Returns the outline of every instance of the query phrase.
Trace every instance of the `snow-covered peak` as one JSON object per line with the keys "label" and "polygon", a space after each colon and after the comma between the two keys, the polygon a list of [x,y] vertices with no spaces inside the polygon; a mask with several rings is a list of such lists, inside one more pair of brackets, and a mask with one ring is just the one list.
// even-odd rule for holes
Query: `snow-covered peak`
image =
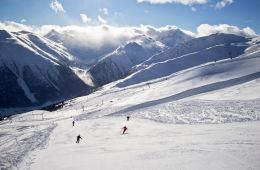
{"label": "snow-covered peak", "polygon": [[62,43],[61,38],[62,40],[62,35],[55,30],[53,29],[45,35],[45,37],[55,42],[63,44]]}
{"label": "snow-covered peak", "polygon": [[260,42],[260,36],[253,38],[251,42],[253,44],[259,44]]}
{"label": "snow-covered peak", "polygon": [[163,45],[163,44],[155,40],[150,37],[146,36],[142,36],[136,37],[135,40],[132,40],[128,42],[124,45],[119,47],[114,51],[110,53],[100,60],[97,64],[92,67],[91,67],[89,71],[96,81],[97,86],[98,85],[103,85],[119,79],[125,77],[133,67],[141,63],[146,60],[152,56],[161,52],[167,47]]}
{"label": "snow-covered peak", "polygon": [[202,49],[209,48],[214,46],[223,44],[240,43],[245,43],[249,41],[250,39],[244,37],[231,34],[216,33],[218,34],[213,34],[209,36],[202,37],[196,38],[190,40],[179,44],[163,53],[154,56],[150,58],[142,64],[141,68],[154,63],[161,62],[162,62],[169,59],[176,58],[183,55],[195,52],[201,51]]}
{"label": "snow-covered peak", "polygon": [[170,47],[173,47],[179,44],[180,43],[185,42],[193,38],[194,37],[190,37],[192,36],[186,34],[179,29],[174,29],[176,30],[171,30],[163,32],[156,37],[157,40],[161,42]]}
{"label": "snow-covered peak", "polygon": [[88,41],[87,37],[83,34],[71,32],[57,32],[59,31],[53,29],[45,35],[45,37],[51,40],[63,45],[69,52],[71,54],[75,57],[75,61],[78,67],[85,68],[83,69],[88,68],[95,64],[99,59],[103,57],[107,54],[112,52],[113,51],[118,47],[116,44],[110,43],[103,43],[103,44],[99,46],[99,45],[95,46],[91,45],[91,41]]}
{"label": "snow-covered peak", "polygon": [[172,26],[167,26],[162,28],[161,28],[157,30],[153,28],[146,27],[146,34],[156,40],[161,42],[169,47],[173,47],[180,43],[182,43],[191,39],[194,38],[194,37],[186,33],[180,29],[176,27]]}
{"label": "snow-covered peak", "polygon": [[[0,72],[1,80],[5,83],[0,83],[0,89],[2,89],[0,93],[0,107],[8,108],[9,107],[27,107],[38,106],[47,102],[53,102],[77,95],[83,91],[88,89],[88,87],[70,68],[73,61],[73,56],[67,52],[63,46],[45,38],[33,33],[24,31],[16,32],[9,32],[1,29],[0,34]],[[79,91],[72,88],[74,87],[79,87]],[[14,100],[12,94],[17,94]]]}
{"label": "snow-covered peak", "polygon": [[0,38],[1,40],[9,38],[13,37],[12,36],[8,31],[4,30],[0,30]]}
{"label": "snow-covered peak", "polygon": [[216,34],[206,37],[202,37],[190,40],[175,47],[152,57],[131,71],[136,73],[131,75],[122,82],[117,85],[120,87],[122,87],[139,83],[163,77],[201,65],[226,59],[231,59],[237,57],[243,53],[248,48],[250,39],[234,35],[228,34]]}

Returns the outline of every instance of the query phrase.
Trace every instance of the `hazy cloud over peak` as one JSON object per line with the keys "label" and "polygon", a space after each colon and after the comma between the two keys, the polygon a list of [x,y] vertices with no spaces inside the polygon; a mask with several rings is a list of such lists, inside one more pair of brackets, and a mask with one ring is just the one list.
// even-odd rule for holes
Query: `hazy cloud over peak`
{"label": "hazy cloud over peak", "polygon": [[253,37],[257,36],[257,35],[254,30],[249,27],[248,27],[241,29],[236,26],[234,26],[226,24],[213,25],[205,24],[201,24],[197,29],[197,35],[200,36],[205,36],[217,33],[222,33],[233,34],[242,36]]}
{"label": "hazy cloud over peak", "polygon": [[14,32],[23,30],[26,31],[30,31],[30,32],[34,31],[34,28],[30,26],[28,26],[24,24],[19,23],[12,21],[7,21],[3,22],[0,22],[0,29],[2,29],[6,30],[10,32]]}
{"label": "hazy cloud over peak", "polygon": [[[72,37],[75,44],[80,45],[84,45],[91,48],[98,48],[103,46],[107,44],[121,45],[123,44],[132,38],[142,35],[147,35],[151,37],[155,37],[161,33],[166,33],[169,31],[180,30],[189,35],[195,37],[205,36],[217,33],[225,33],[239,35],[243,36],[252,37],[258,36],[252,28],[248,27],[242,28],[242,29],[235,26],[224,24],[215,25],[203,24],[198,26],[196,34],[190,31],[184,30],[176,26],[171,25],[167,25],[162,27],[156,27],[148,25],[142,25],[138,27],[125,27],[104,25],[88,25],[83,26],[73,25],[63,26],[55,25],[31,26],[11,21],[6,21],[4,22],[0,22],[0,29],[4,29],[10,32],[23,30],[33,32],[41,35],[45,35],[52,30],[55,30],[59,33],[63,35],[68,35]],[[68,41],[73,41],[69,39]]]}

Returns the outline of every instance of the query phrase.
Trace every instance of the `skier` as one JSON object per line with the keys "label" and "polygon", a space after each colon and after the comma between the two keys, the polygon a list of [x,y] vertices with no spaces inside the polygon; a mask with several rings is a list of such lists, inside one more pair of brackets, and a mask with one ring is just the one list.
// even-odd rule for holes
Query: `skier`
{"label": "skier", "polygon": [[130,117],[131,116],[127,116],[127,121],[129,121]]}
{"label": "skier", "polygon": [[121,134],[125,134],[125,132],[127,129],[127,127],[125,126],[121,129],[123,129],[123,133]]}
{"label": "skier", "polygon": [[74,126],[75,122],[73,119],[72,125]]}
{"label": "skier", "polygon": [[80,133],[77,137],[77,139],[76,143],[79,143],[80,141],[80,139],[82,139],[80,135]]}

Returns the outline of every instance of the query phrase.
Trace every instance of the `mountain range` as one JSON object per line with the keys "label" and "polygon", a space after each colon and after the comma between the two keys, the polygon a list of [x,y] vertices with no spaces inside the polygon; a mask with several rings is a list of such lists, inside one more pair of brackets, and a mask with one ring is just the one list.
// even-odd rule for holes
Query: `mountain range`
{"label": "mountain range", "polygon": [[[0,107],[2,111],[12,113],[14,108],[18,110],[26,108],[37,108],[57,102],[73,98],[80,95],[87,94],[98,88],[107,84],[111,83],[111,87],[122,88],[145,83],[148,84],[155,80],[166,79],[170,76],[176,76],[176,79],[187,82],[191,82],[195,78],[201,78],[202,81],[215,77],[218,81],[231,79],[234,74],[244,76],[258,73],[259,43],[259,38],[251,38],[230,34],[225,34],[219,33],[201,37],[193,37],[185,33],[179,29],[173,28],[166,31],[158,32],[151,30],[139,34],[126,40],[119,45],[111,44],[106,44],[97,48],[93,48],[81,43],[73,36],[68,33],[60,32],[52,30],[43,36],[28,31],[11,32],[4,30],[0,30],[0,74],[1,78],[0,85]],[[250,64],[253,65],[249,70]],[[222,75],[221,79],[218,75]]]}

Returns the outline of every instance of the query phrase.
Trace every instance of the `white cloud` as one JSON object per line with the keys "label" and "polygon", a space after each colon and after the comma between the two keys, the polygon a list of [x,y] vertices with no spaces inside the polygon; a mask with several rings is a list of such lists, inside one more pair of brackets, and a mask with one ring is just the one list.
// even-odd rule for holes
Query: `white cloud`
{"label": "white cloud", "polygon": [[49,25],[45,25],[37,27],[28,26],[23,24],[12,22],[3,22],[5,23],[0,22],[0,29],[5,29],[8,31],[19,31],[24,30],[36,33],[42,35],[46,35],[50,30],[55,30],[63,35],[69,35],[64,37],[66,38],[66,43],[68,43],[77,46],[81,46],[89,48],[100,48],[107,45],[111,45],[118,46],[123,44],[136,37],[141,35],[146,34],[150,36],[153,34],[155,35],[161,32],[165,32],[171,29],[178,29],[174,26],[167,26],[158,28],[150,26],[145,26],[143,25],[139,27],[124,27],[104,25],[86,25],[82,26],[72,25],[67,26]]}
{"label": "white cloud", "polygon": [[134,29],[131,27],[118,27],[105,25],[91,26],[78,26],[74,25],[66,26],[49,25],[45,25],[37,29],[37,31],[39,34],[44,35],[53,29],[60,33],[64,35],[70,35],[64,37],[74,37],[72,38],[68,38],[66,42],[67,43],[77,46],[81,46],[89,48],[100,48],[107,45],[112,45],[117,46],[121,45],[125,43],[132,38],[140,34],[136,33]]}
{"label": "white cloud", "polygon": [[231,4],[235,1],[231,0],[222,0],[218,2],[217,3],[215,7],[216,9],[220,9],[226,7],[226,6]]}
{"label": "white cloud", "polygon": [[29,26],[24,24],[18,23],[11,21],[7,21],[3,22],[0,22],[0,29],[4,29],[11,32],[19,31],[23,30],[33,32],[42,35],[46,34],[53,29],[62,34],[66,35],[68,43],[74,44],[76,46],[81,46],[91,48],[98,48],[102,47],[106,45],[113,45],[117,46],[125,43],[135,37],[145,34],[152,37],[155,37],[162,33],[166,33],[172,30],[179,29],[189,35],[196,37],[205,36],[217,33],[226,33],[252,37],[259,36],[249,27],[239,29],[238,27],[225,24],[215,25],[201,24],[197,29],[197,33],[181,29],[175,26],[168,25],[166,26],[157,28],[152,26],[146,25],[142,25],[138,27],[124,27],[104,25],[90,25],[78,26],[74,25],[64,26],[53,25],[33,26]]}
{"label": "white cloud", "polygon": [[3,22],[0,22],[0,29],[2,29],[12,32],[21,31],[21,30],[33,32],[34,30],[34,28],[30,26],[29,26],[19,23],[12,21],[7,21]]}
{"label": "white cloud", "polygon": [[23,23],[27,21],[26,19],[21,19],[21,21],[19,22]]}
{"label": "white cloud", "polygon": [[171,25],[167,25],[162,27],[157,28],[149,25],[141,25],[141,27],[139,27],[135,28],[136,32],[140,33],[141,34],[145,34],[155,38],[157,36],[159,36],[159,34],[166,33],[173,30],[177,30],[178,29],[187,34],[193,37],[194,37],[197,35],[195,34],[190,31],[182,29],[176,26]]}
{"label": "white cloud", "polygon": [[204,4],[208,2],[208,0],[138,0],[136,1],[140,3],[143,2],[148,2],[152,4],[159,4],[172,3],[176,3],[185,5],[200,4]]}
{"label": "white cloud", "polygon": [[100,8],[99,11],[100,12],[105,15],[108,15],[108,9],[106,8]]}
{"label": "white cloud", "polygon": [[191,7],[192,12],[196,12],[198,10],[194,7]]}
{"label": "white cloud", "polygon": [[100,16],[97,16],[98,21],[102,24],[106,24],[107,22],[105,19]]}
{"label": "white cloud", "polygon": [[251,28],[249,27],[245,27],[247,28],[243,28],[242,31],[248,35],[251,35],[253,37],[258,36],[255,31]]}
{"label": "white cloud", "polygon": [[92,19],[85,14],[80,14],[81,19],[83,23],[87,23],[91,22]]}
{"label": "white cloud", "polygon": [[64,9],[62,4],[57,0],[52,0],[52,1],[50,5],[51,9],[55,11],[57,14],[57,12],[61,12],[65,13],[66,11]]}
{"label": "white cloud", "polygon": [[257,35],[254,30],[253,31],[250,27],[242,28],[244,29],[240,29],[236,26],[234,26],[226,24],[213,25],[205,24],[201,24],[197,29],[197,35],[200,36],[205,36],[217,33],[222,33],[233,34],[242,36],[253,37],[257,36]]}

